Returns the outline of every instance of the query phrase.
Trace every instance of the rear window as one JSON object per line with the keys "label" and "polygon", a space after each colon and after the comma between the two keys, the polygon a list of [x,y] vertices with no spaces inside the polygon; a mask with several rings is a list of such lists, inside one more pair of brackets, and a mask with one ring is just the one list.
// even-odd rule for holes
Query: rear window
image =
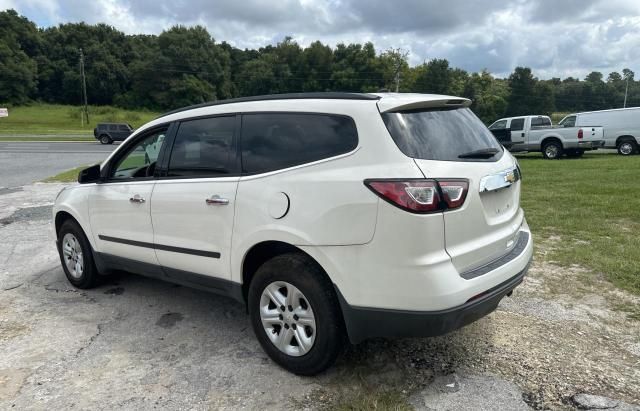
{"label": "rear window", "polygon": [[[503,149],[494,136],[469,108],[444,108],[439,109],[416,110],[390,113],[383,113],[382,118],[394,141],[403,153],[408,156],[417,159],[451,161],[493,161],[498,158]],[[480,150],[492,150],[497,150],[497,154],[489,158],[461,158],[458,156]]]}
{"label": "rear window", "polygon": [[319,114],[275,113],[266,113],[262,114],[243,114],[241,139],[242,167],[244,173],[259,173],[282,169],[331,157],[350,152],[356,148],[358,143],[357,133],[354,121],[349,117],[337,115]]}

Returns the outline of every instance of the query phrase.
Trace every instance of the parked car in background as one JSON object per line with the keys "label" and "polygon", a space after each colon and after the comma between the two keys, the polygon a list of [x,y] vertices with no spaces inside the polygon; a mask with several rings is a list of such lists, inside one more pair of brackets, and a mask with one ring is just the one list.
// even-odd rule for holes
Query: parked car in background
{"label": "parked car in background", "polygon": [[448,96],[413,94],[308,93],[235,99],[186,108],[162,116],[141,127],[102,163],[81,171],[78,185],[66,187],[57,197],[53,210],[59,255],[67,279],[78,288],[94,287],[109,270],[120,269],[231,296],[247,307],[254,333],[265,351],[277,363],[296,374],[313,375],[329,367],[343,347],[345,333],[354,344],[373,337],[410,337],[442,335],[487,315],[523,280],[532,256],[533,242],[520,202],[521,176],[516,159],[498,143],[469,107],[471,100]]}
{"label": "parked car in background", "polygon": [[530,152],[535,151],[542,152],[545,159],[559,159],[565,154],[570,157],[579,157],[586,151],[601,148],[604,144],[602,127],[553,127],[549,116],[535,115],[512,117],[499,119],[488,127],[497,138],[510,152]]}
{"label": "parked car in background", "polygon": [[604,130],[604,147],[607,148],[617,149],[618,153],[622,155],[630,155],[638,152],[640,145],[640,107],[615,109],[571,114],[563,118],[559,123],[560,126],[569,127],[586,127],[594,125],[602,126]]}
{"label": "parked car in background", "polygon": [[125,123],[99,123],[94,130],[94,137],[98,140],[103,144],[111,144],[115,141],[123,141],[132,134],[134,130],[129,124]]}

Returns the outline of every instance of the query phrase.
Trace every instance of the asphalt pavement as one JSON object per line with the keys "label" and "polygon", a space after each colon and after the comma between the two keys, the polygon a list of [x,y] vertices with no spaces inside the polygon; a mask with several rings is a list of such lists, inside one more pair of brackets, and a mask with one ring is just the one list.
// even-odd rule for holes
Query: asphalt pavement
{"label": "asphalt pavement", "polygon": [[90,165],[103,161],[118,145],[102,145],[97,142],[0,142],[0,188],[10,188],[24,185],[41,180],[69,169],[84,165]]}

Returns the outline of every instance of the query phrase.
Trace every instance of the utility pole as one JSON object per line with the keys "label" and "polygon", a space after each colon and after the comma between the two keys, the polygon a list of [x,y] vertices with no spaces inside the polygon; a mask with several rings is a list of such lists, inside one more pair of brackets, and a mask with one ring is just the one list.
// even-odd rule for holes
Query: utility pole
{"label": "utility pole", "polygon": [[624,100],[623,108],[626,108],[627,97],[628,91],[629,80],[629,76],[627,76],[626,81],[625,95]]}
{"label": "utility pole", "polygon": [[79,51],[80,67],[80,71],[82,86],[82,92],[83,106],[84,104],[83,110],[81,122],[83,127],[86,119],[86,124],[89,125],[89,119],[87,98],[86,79],[85,75],[84,60],[83,50],[80,47]]}

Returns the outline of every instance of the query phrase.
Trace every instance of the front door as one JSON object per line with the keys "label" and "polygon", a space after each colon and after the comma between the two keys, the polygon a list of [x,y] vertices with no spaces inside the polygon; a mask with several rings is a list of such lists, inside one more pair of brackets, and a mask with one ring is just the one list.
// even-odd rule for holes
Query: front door
{"label": "front door", "polygon": [[150,209],[152,194],[155,182],[153,176],[157,159],[164,140],[166,129],[160,128],[144,134],[137,139],[106,165],[107,181],[92,187],[89,193],[89,217],[97,251],[107,256],[145,263],[157,265],[157,260],[153,246],[153,234]]}
{"label": "front door", "polygon": [[152,197],[151,215],[154,228],[154,243],[158,260],[169,277],[210,288],[223,288],[230,278],[231,239],[235,207],[235,197],[238,184],[238,158],[236,152],[236,115],[195,119],[181,122],[178,127],[164,174],[157,182]]}

